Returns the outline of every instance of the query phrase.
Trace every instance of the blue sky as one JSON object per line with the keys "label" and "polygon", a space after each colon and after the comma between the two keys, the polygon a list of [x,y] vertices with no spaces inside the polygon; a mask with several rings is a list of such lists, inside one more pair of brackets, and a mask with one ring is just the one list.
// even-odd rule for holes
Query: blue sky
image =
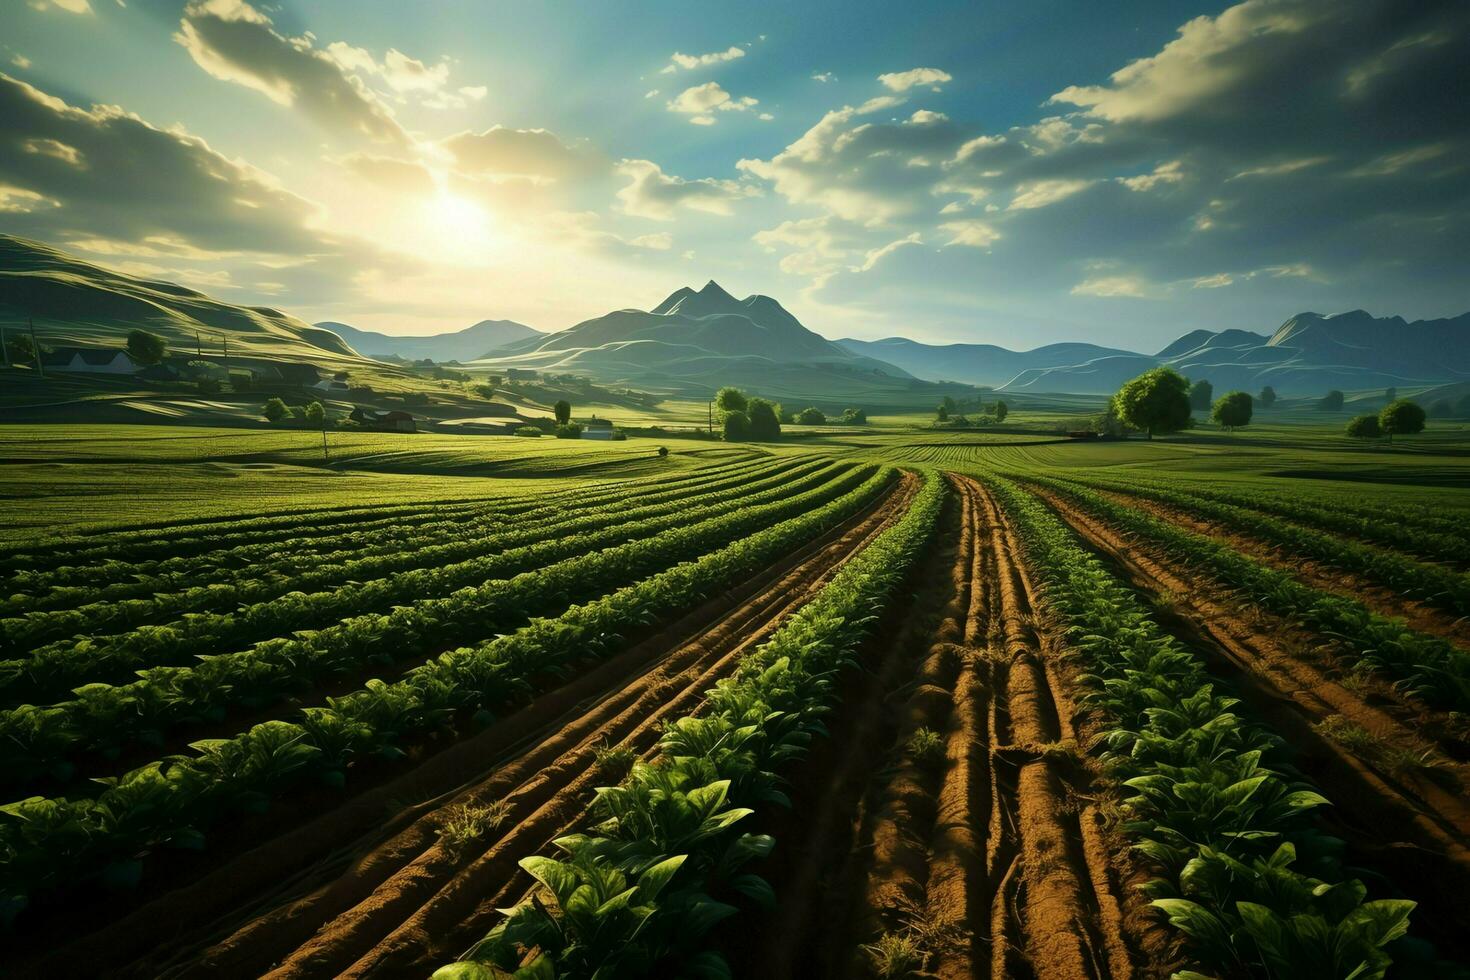
{"label": "blue sky", "polygon": [[1470,5],[1459,2],[1248,0],[1244,3],[880,3],[386,2],[189,0],[17,0],[0,7],[0,227],[142,275],[177,279],[227,298],[392,332],[429,333],[501,316],[555,330],[615,307],[649,308],[679,285],[715,278],[736,294],[770,293],[825,335],[989,342],[1020,348],[1068,339],[1153,350],[1194,327],[1269,330],[1295,312],[1357,309],[1418,319],[1468,310]]}

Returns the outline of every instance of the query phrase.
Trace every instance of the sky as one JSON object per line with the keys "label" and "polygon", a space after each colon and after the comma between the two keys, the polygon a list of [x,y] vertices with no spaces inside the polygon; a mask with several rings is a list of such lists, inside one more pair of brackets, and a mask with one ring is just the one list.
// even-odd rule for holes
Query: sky
{"label": "sky", "polygon": [[1249,0],[1235,5],[1167,0],[914,3],[493,0],[5,0],[0,5],[0,231],[40,239],[124,272],[183,282],[224,299],[392,333],[430,334],[502,317],[553,331],[617,308],[649,309],[679,286],[715,279],[736,295],[771,294],[824,336],[995,343],[1015,348],[1078,340],[1153,351],[1192,328],[1270,330],[1303,310],[1435,318],[1470,311],[1470,3],[1459,0]]}

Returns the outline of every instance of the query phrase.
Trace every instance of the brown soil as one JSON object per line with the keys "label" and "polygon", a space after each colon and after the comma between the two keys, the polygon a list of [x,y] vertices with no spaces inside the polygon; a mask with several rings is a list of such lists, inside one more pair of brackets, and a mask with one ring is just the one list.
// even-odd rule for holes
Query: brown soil
{"label": "brown soil", "polygon": [[[973,480],[954,478],[958,495],[945,519],[946,533],[902,629],[874,658],[865,685],[844,695],[832,738],[798,774],[795,815],[778,823],[776,851],[762,872],[777,890],[777,910],[738,925],[740,935],[760,934],[759,945],[728,938],[725,945],[741,977],[871,976],[870,957],[861,947],[887,932],[916,936],[935,977],[1132,977],[1148,973],[1138,965],[1174,962],[1173,946],[1143,910],[1131,887],[1141,880],[1127,858],[1127,844],[1106,826],[1099,810],[1108,793],[1077,746],[1080,733],[1058,647],[1033,607],[1035,593],[1003,515],[986,490]],[[907,746],[920,728],[938,733],[941,752],[920,759]]]}
{"label": "brown soil", "polygon": [[1210,537],[1267,566],[1291,574],[1312,588],[1358,601],[1377,614],[1402,619],[1414,630],[1444,638],[1470,650],[1470,619],[1405,596],[1364,576],[1327,563],[1293,556],[1277,546],[1234,530],[1226,524],[1191,514],[1181,509],[1119,492],[1104,492],[1103,495],[1199,534]]}
{"label": "brown soil", "polygon": [[[1205,655],[1213,671],[1232,680],[1248,708],[1284,738],[1298,765],[1337,805],[1322,814],[1331,829],[1354,847],[1356,855],[1391,881],[1403,882],[1421,906],[1415,917],[1417,933],[1429,934],[1442,949],[1464,951],[1463,896],[1470,893],[1470,806],[1462,788],[1470,784],[1470,766],[1447,756],[1456,746],[1432,745],[1423,737],[1441,727],[1435,714],[1393,695],[1387,686],[1375,686],[1337,670],[1322,638],[1280,619],[1233,603],[1229,591],[1203,573],[1183,568],[1147,543],[1118,532],[1061,494],[1030,488],[1134,586],[1155,599],[1159,621],[1184,642]],[[1372,745],[1357,752],[1326,734],[1333,726],[1349,726],[1368,735]],[[1432,767],[1392,764],[1392,759],[1431,759]]]}
{"label": "brown soil", "polygon": [[[711,683],[733,670],[740,657],[815,593],[840,565],[905,512],[918,483],[911,475],[875,506],[731,595],[722,596],[659,634],[592,669],[456,748],[459,765],[433,779],[421,768],[410,778],[373,794],[380,826],[388,801],[434,797],[416,806],[399,805],[383,829],[337,851],[347,835],[359,836],[372,825],[324,819],[297,840],[277,841],[263,847],[277,876],[325,857],[325,865],[271,896],[268,874],[248,856],[173,898],[172,911],[183,912],[192,896],[214,906],[189,916],[192,931],[147,928],[140,912],[118,926],[34,965],[57,974],[86,963],[118,963],[117,974],[131,976],[422,976],[476,942],[499,919],[494,909],[512,904],[531,885],[516,861],[540,851],[583,819],[594,787],[618,778],[597,768],[596,750],[609,745],[646,755],[654,746],[664,721],[695,710]],[[455,807],[500,802],[509,808],[499,825],[457,849],[440,842],[438,831]],[[210,887],[231,890],[228,899],[207,899]],[[149,941],[127,927],[153,933]]]}

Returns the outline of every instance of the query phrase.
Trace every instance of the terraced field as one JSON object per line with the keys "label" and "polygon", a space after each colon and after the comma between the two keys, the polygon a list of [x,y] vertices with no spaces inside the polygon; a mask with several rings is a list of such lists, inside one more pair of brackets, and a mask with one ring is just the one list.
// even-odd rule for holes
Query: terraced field
{"label": "terraced field", "polygon": [[1211,482],[1132,465],[1071,466],[1051,458],[1105,447],[916,442],[882,450],[687,455],[652,479],[477,479],[429,502],[402,499],[221,517],[205,512],[35,536],[0,553],[0,788],[0,878],[6,975],[361,977],[810,977],[1459,976],[1470,959],[1462,902],[1470,890],[1470,535],[1459,508],[1395,491],[1266,493],[1246,479]]}

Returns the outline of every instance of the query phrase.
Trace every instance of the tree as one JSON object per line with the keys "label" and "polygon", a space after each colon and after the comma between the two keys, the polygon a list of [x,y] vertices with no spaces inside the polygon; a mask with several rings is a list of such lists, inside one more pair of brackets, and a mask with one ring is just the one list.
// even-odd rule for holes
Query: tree
{"label": "tree", "polygon": [[1448,399],[1439,399],[1429,406],[1428,413],[1430,417],[1438,419],[1445,419],[1452,418],[1454,414],[1454,410]]}
{"label": "tree", "polygon": [[264,404],[263,414],[266,419],[273,423],[281,421],[291,416],[290,410],[280,397],[272,397]]}
{"label": "tree", "polygon": [[496,393],[496,387],[491,384],[482,384],[474,386],[474,392],[480,397],[488,401],[493,399]]}
{"label": "tree", "polygon": [[957,408],[956,403],[953,397],[945,395],[942,399],[941,407],[946,410],[946,414],[951,413]]}
{"label": "tree", "polygon": [[1406,399],[1399,399],[1389,404],[1380,412],[1378,420],[1380,429],[1388,436],[1390,443],[1395,434],[1406,435],[1419,433],[1425,428],[1426,412],[1414,402]]}
{"label": "tree", "polygon": [[945,404],[940,404],[936,410],[936,415],[937,421],[943,422],[949,420],[949,409]]}
{"label": "tree", "polygon": [[1369,414],[1356,416],[1347,423],[1345,432],[1348,437],[1359,439],[1371,439],[1378,438],[1382,433],[1379,423],[1378,416]]}
{"label": "tree", "polygon": [[1121,421],[1128,426],[1147,432],[1150,439],[1157,434],[1166,434],[1183,430],[1190,422],[1189,381],[1169,367],[1156,367],[1145,372],[1126,383],[1114,398],[1114,405]]}
{"label": "tree", "polygon": [[8,337],[7,347],[12,365],[25,364],[34,364],[36,358],[34,341],[27,333],[15,333]]}
{"label": "tree", "polygon": [[723,417],[723,439],[727,442],[739,442],[744,441],[750,436],[750,420],[744,411],[731,410],[726,412]]}
{"label": "tree", "polygon": [[1391,403],[1397,400],[1397,394],[1396,387],[1390,386],[1385,389],[1385,402]]}
{"label": "tree", "polygon": [[167,351],[167,345],[164,337],[136,328],[127,335],[127,352],[134,361],[141,364],[150,365],[160,363]]}
{"label": "tree", "polygon": [[717,393],[715,399],[715,408],[722,418],[728,412],[746,412],[748,408],[748,402],[745,394],[735,387],[723,387]]}
{"label": "tree", "polygon": [[822,425],[826,423],[826,416],[822,411],[814,407],[808,407],[803,409],[797,414],[796,419],[797,424],[808,425]]}
{"label": "tree", "polygon": [[1189,390],[1189,401],[1191,409],[1210,410],[1213,398],[1213,386],[1210,381],[1202,379],[1193,383]]}
{"label": "tree", "polygon": [[1253,399],[1249,394],[1241,391],[1233,391],[1222,396],[1213,404],[1212,419],[1227,430],[1232,430],[1249,424],[1253,413]]}
{"label": "tree", "polygon": [[1008,415],[1009,410],[1007,405],[1004,401],[998,400],[995,405],[993,411],[994,417],[997,423],[1005,422],[1004,421]]}
{"label": "tree", "polygon": [[776,403],[776,408],[779,420],[783,424],[794,424],[796,420],[796,416],[794,411],[781,405],[780,403]]}
{"label": "tree", "polygon": [[563,439],[580,439],[583,432],[583,427],[580,423],[568,422],[560,424],[556,427],[555,434],[556,438]]}
{"label": "tree", "polygon": [[1259,400],[1263,408],[1269,408],[1273,406],[1277,399],[1277,395],[1273,387],[1269,386],[1264,386],[1259,396]]}
{"label": "tree", "polygon": [[849,407],[844,410],[842,417],[843,424],[858,425],[866,425],[868,420],[864,409],[853,407]]}
{"label": "tree", "polygon": [[1344,402],[1344,394],[1339,390],[1330,390],[1319,403],[1319,408],[1325,411],[1330,411],[1334,412],[1342,410]]}
{"label": "tree", "polygon": [[781,431],[779,419],[771,402],[761,398],[750,398],[748,402],[747,415],[750,439],[761,442],[775,441],[779,439]]}
{"label": "tree", "polygon": [[571,414],[571,406],[569,402],[563,399],[556,402],[553,407],[554,415],[556,422],[563,427],[569,423]]}
{"label": "tree", "polygon": [[668,456],[669,452],[668,448],[665,446],[658,446],[657,449],[657,455],[661,458],[665,458]]}
{"label": "tree", "polygon": [[308,422],[317,427],[322,427],[325,422],[325,409],[323,405],[320,401],[314,401],[306,406],[305,411],[305,418]]}

